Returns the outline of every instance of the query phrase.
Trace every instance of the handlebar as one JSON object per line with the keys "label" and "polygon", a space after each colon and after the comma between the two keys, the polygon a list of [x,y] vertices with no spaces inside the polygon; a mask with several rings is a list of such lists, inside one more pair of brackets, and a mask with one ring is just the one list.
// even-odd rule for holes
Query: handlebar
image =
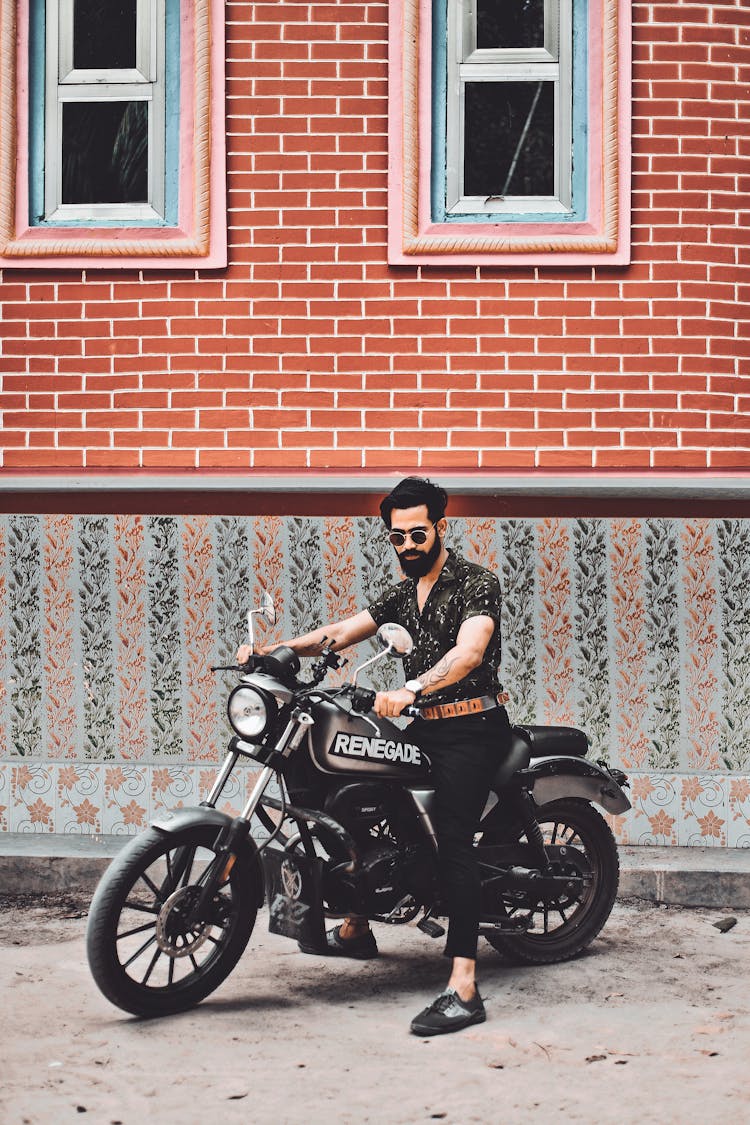
{"label": "handlebar", "polygon": [[[372,690],[358,687],[355,687],[351,693],[352,705],[352,710],[357,713],[366,713],[372,710],[374,706],[376,696],[376,692]],[[419,718],[420,710],[418,703],[416,702],[402,709],[401,715],[410,718]]]}
{"label": "handlebar", "polygon": [[358,713],[365,713],[371,711],[375,702],[376,692],[372,690],[358,687],[355,687],[351,693],[352,710]]}
{"label": "handlebar", "polygon": [[[230,671],[242,674],[247,674],[260,669],[283,678],[294,677],[299,668],[299,659],[291,649],[280,647],[265,656],[253,653],[244,665],[211,666],[212,671]],[[351,708],[353,712],[364,715],[373,710],[377,693],[373,690],[347,684],[334,693],[348,696],[351,700]],[[326,649],[313,667],[313,675],[307,683],[297,681],[297,687],[304,686],[307,690],[306,695],[315,690],[329,668],[335,668],[347,662],[330,649]],[[420,714],[420,700],[404,708],[401,713],[402,717],[417,718]],[[322,695],[334,700],[327,692],[321,692]]]}

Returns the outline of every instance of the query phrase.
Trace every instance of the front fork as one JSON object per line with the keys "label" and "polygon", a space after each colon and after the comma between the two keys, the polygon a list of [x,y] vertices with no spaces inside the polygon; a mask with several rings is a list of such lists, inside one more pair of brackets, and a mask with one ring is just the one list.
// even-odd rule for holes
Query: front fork
{"label": "front fork", "polygon": [[[270,766],[265,766],[257,780],[250,796],[240,816],[236,817],[220,834],[214,859],[207,871],[200,893],[192,905],[188,913],[188,924],[196,924],[208,916],[219,891],[229,878],[242,842],[250,833],[252,815],[275,772]],[[191,860],[189,853],[191,849],[185,847],[175,858],[175,873],[180,872],[179,879]],[[236,760],[236,754],[230,754],[228,758]],[[231,767],[226,773],[225,781],[231,771]],[[206,804],[211,804],[210,797]]]}
{"label": "front fork", "polygon": [[[242,811],[220,835],[215,858],[209,868],[199,896],[193,904],[189,919],[191,923],[198,922],[205,917],[220,888],[228,879],[237,857],[237,851],[240,844],[250,833],[252,817],[270,782],[277,773],[277,769],[267,763],[263,768]],[[232,739],[229,751],[204,805],[215,807],[242,752],[238,747],[238,740]],[[287,756],[300,744],[308,725],[299,721],[299,717],[290,721],[270,756],[275,763]],[[174,887],[184,873],[191,860],[189,847],[181,850],[176,857],[171,881]]]}

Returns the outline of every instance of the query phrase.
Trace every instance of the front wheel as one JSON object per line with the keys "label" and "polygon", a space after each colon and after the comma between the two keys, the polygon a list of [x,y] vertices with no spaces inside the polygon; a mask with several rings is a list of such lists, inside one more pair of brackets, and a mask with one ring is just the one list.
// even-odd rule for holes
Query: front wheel
{"label": "front wheel", "polygon": [[566,847],[570,864],[565,873],[575,870],[576,852],[582,853],[581,869],[586,872],[581,891],[576,897],[567,896],[554,902],[540,903],[531,909],[521,908],[508,912],[529,926],[526,931],[511,935],[484,933],[489,942],[496,950],[515,962],[530,964],[556,963],[571,959],[592,943],[607,921],[615,901],[619,880],[619,861],[614,837],[604,818],[588,802],[576,800],[558,800],[537,809],[537,819],[546,845]]}
{"label": "front wheel", "polygon": [[216,856],[216,827],[201,825],[166,835],[152,827],[124,847],[100,881],[90,908],[87,932],[87,953],[91,972],[102,993],[114,1004],[135,1015],[154,1016],[174,1013],[191,1007],[215,990],[236,965],[252,933],[257,913],[257,873],[249,853],[243,852],[223,875],[220,886],[201,918],[191,918],[191,906],[196,902],[207,873]]}

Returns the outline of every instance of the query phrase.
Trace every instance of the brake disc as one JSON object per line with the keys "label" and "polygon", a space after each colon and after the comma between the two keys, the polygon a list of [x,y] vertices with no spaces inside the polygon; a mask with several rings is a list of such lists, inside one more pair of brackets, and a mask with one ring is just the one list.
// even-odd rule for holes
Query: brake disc
{"label": "brake disc", "polygon": [[[188,928],[185,919],[199,892],[199,888],[189,886],[178,889],[167,898],[158,915],[156,926],[156,941],[160,950],[172,958],[182,958],[195,953],[208,939],[213,923],[204,921],[193,924]],[[176,944],[181,937],[184,944]]]}

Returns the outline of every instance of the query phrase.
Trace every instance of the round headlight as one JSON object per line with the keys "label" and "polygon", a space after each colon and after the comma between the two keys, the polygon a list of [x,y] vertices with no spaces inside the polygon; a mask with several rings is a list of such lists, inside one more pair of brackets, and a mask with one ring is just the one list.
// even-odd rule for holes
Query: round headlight
{"label": "round headlight", "polygon": [[230,694],[227,705],[228,718],[232,727],[241,738],[254,742],[260,742],[268,729],[269,719],[269,710],[276,710],[274,700],[253,686],[241,683]]}

